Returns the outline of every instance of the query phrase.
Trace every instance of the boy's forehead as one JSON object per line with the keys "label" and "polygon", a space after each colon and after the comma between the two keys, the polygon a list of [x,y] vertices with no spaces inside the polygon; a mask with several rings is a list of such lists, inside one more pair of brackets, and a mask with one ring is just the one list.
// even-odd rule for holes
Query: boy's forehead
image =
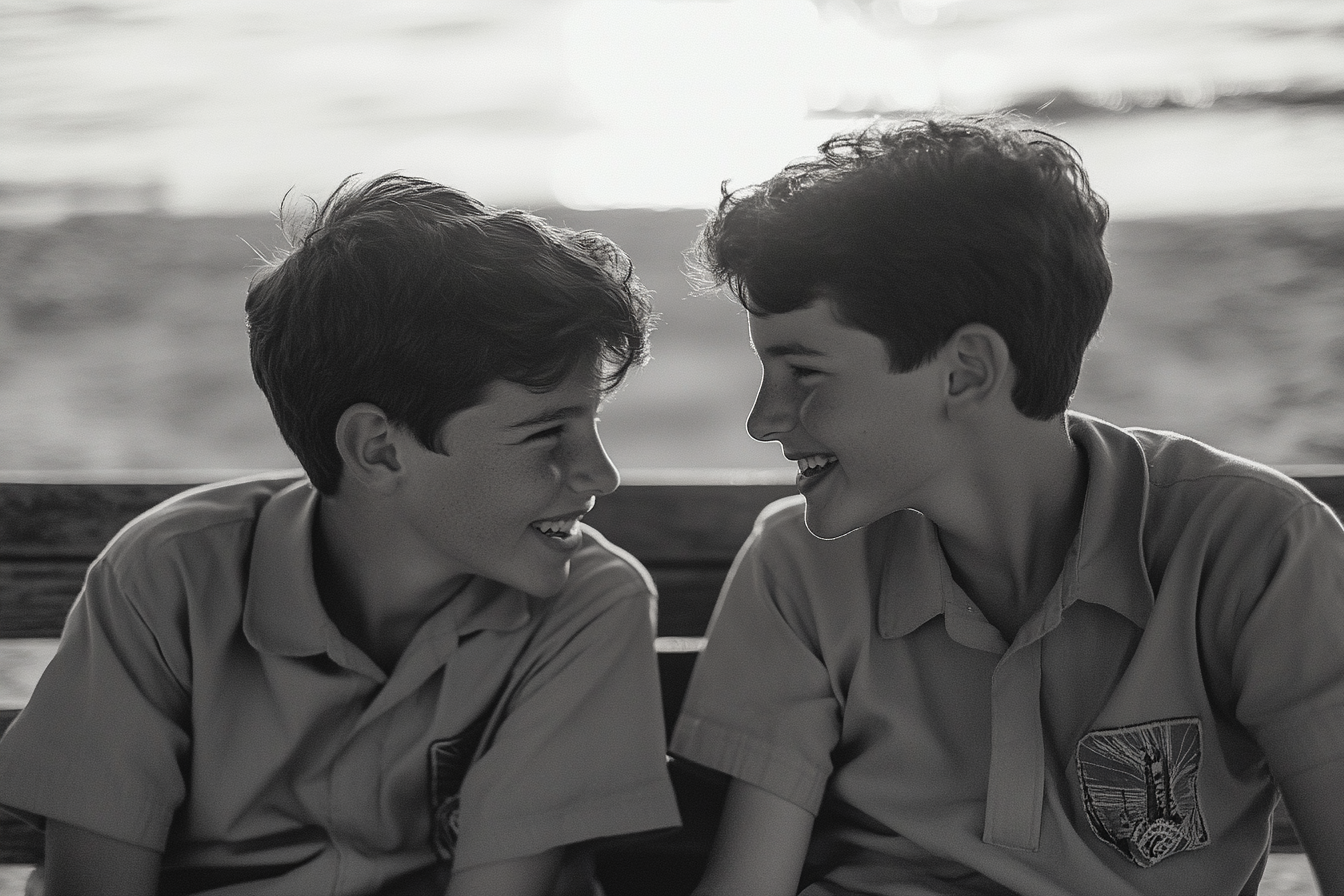
{"label": "boy's forehead", "polygon": [[769,314],[749,313],[749,335],[756,352],[764,357],[824,355],[828,353],[828,347],[835,343],[867,332],[839,320],[833,300],[822,297],[791,311]]}
{"label": "boy's forehead", "polygon": [[481,400],[473,407],[482,415],[506,426],[525,426],[557,421],[592,412],[601,402],[603,394],[596,371],[575,370],[553,388],[540,390],[504,379],[494,380],[483,390]]}

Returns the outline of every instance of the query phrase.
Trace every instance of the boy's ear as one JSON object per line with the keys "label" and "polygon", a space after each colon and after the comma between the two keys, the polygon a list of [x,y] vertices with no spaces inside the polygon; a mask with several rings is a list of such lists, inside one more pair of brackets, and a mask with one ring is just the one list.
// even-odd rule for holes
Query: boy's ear
{"label": "boy's ear", "polygon": [[947,367],[947,398],[950,409],[978,405],[1012,387],[1013,371],[1008,348],[1002,336],[994,328],[978,323],[971,323],[959,328],[950,338],[942,350]]}
{"label": "boy's ear", "polygon": [[398,454],[398,439],[394,427],[380,408],[368,402],[359,402],[348,407],[339,418],[335,433],[335,442],[343,463],[343,475],[373,491],[386,491],[393,488],[403,467]]}

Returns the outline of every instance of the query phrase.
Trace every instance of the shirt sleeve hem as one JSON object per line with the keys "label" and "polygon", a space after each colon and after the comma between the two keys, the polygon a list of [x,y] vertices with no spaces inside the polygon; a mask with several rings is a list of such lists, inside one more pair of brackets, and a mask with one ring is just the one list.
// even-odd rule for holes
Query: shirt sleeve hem
{"label": "shirt sleeve hem", "polygon": [[1278,780],[1284,780],[1344,757],[1344,705],[1336,704],[1321,706],[1319,702],[1307,707],[1300,708],[1271,724],[1259,726],[1256,736],[1268,756],[1272,773]]}
{"label": "shirt sleeve hem", "polygon": [[454,868],[459,870],[500,861],[534,855],[553,848],[597,839],[680,827],[681,820],[669,781],[665,777],[630,790],[615,793],[546,813],[529,813],[508,818],[482,819],[469,840],[465,837],[454,860]]}
{"label": "shirt sleeve hem", "polygon": [[670,749],[677,756],[718,771],[758,787],[795,805],[815,816],[819,810],[831,769],[811,764],[801,756],[780,745],[723,726],[702,718],[683,714],[676,726]]}
{"label": "shirt sleeve hem", "polygon": [[[173,812],[140,795],[115,791],[115,787],[69,771],[59,774],[17,769],[0,762],[0,780],[6,781],[0,796],[0,807],[36,828],[44,829],[46,820],[52,819],[144,848],[162,851],[170,828]],[[104,781],[117,778],[104,769],[99,778]]]}

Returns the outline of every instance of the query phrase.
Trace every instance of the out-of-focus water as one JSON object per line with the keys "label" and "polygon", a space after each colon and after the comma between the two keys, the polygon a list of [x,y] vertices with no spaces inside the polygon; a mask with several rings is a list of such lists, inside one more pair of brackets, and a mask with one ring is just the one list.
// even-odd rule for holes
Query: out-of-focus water
{"label": "out-of-focus water", "polygon": [[817,0],[449,0],[283,0],[0,0],[0,220],[51,219],[73,210],[157,208],[187,214],[271,209],[288,188],[321,195],[346,174],[398,169],[454,183],[493,201],[597,207],[700,207],[711,202],[723,177],[745,182],[766,175],[836,130],[873,115],[925,109],[1035,108],[1080,148],[1118,216],[1344,204],[1344,4],[1337,0]]}

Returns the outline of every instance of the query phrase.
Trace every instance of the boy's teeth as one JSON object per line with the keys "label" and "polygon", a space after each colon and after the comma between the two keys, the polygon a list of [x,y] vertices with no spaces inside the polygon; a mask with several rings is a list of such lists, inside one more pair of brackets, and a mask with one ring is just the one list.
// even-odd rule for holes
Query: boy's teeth
{"label": "boy's teeth", "polygon": [[534,528],[549,536],[562,536],[570,534],[578,523],[578,516],[554,520],[543,520],[532,524]]}
{"label": "boy's teeth", "polygon": [[797,463],[799,470],[803,475],[811,475],[816,473],[836,462],[837,458],[832,455],[822,454],[818,454],[798,459]]}

